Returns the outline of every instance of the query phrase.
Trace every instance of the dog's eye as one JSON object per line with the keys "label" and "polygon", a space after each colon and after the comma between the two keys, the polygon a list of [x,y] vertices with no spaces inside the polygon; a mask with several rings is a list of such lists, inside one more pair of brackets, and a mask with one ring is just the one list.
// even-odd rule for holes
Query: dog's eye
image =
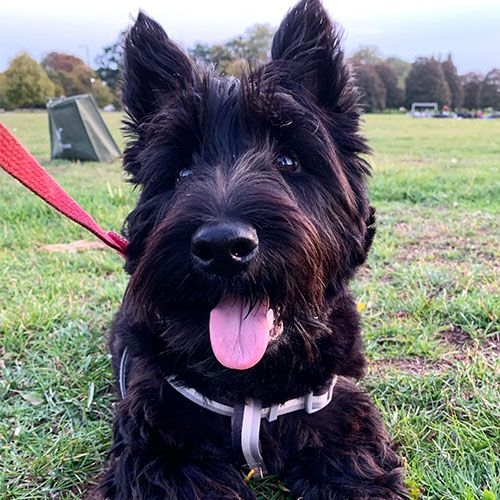
{"label": "dog's eye", "polygon": [[177,177],[177,182],[181,182],[192,175],[192,169],[188,167],[181,169]]}
{"label": "dog's eye", "polygon": [[298,161],[292,156],[282,153],[280,153],[276,156],[275,163],[277,167],[280,172],[288,173],[293,172],[299,167]]}

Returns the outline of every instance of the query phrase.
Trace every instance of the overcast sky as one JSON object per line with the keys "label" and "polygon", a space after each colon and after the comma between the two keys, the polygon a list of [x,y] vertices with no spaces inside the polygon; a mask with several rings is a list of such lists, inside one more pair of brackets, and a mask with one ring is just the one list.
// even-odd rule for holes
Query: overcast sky
{"label": "overcast sky", "polygon": [[[161,23],[171,37],[185,46],[192,46],[196,41],[221,42],[241,33],[254,23],[269,23],[276,27],[285,13],[295,2],[291,0],[125,0],[116,1],[104,0],[69,1],[40,0],[0,0],[0,71],[6,70],[10,60],[21,51],[26,51],[38,61],[50,51],[67,52],[78,56],[95,66],[95,58],[105,46],[115,41],[119,32],[130,24],[140,8]],[[395,55],[412,62],[418,56],[444,57],[451,52],[460,73],[475,71],[485,72],[494,67],[500,67],[500,0],[419,0],[415,1],[377,0],[323,0],[328,12],[345,28],[344,45],[349,54],[362,45],[376,45],[385,57]]]}

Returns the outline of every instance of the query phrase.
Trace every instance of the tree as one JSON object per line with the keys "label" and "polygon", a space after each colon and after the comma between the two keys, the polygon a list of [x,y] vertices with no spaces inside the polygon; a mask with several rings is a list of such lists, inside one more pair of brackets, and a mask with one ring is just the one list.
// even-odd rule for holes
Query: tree
{"label": "tree", "polygon": [[392,67],[385,62],[379,62],[374,65],[374,68],[386,91],[386,98],[385,107],[392,109],[396,109],[400,107],[402,103],[402,92],[398,85],[397,76]]}
{"label": "tree", "polygon": [[476,110],[480,108],[479,95],[481,87],[484,78],[483,74],[471,72],[464,75],[460,77],[463,90],[463,108],[471,110]]}
{"label": "tree", "polygon": [[375,46],[363,46],[353,53],[349,60],[358,75],[358,85],[364,93],[364,103],[367,107],[367,110],[378,110],[386,108],[398,108],[403,104],[404,86],[404,80],[411,67],[410,63],[394,57],[383,59],[379,49]]}
{"label": "tree", "polygon": [[490,107],[496,110],[500,110],[500,69],[491,69],[486,75],[480,87],[479,94],[479,103],[481,108],[485,108]]}
{"label": "tree", "polygon": [[23,52],[12,60],[3,77],[4,81],[6,103],[9,108],[22,107],[44,107],[48,99],[54,96],[55,88],[54,84],[49,78],[43,67],[28,55],[27,53]]}
{"label": "tree", "polygon": [[450,104],[452,109],[460,109],[463,104],[463,90],[460,78],[458,75],[456,67],[452,60],[451,54],[449,54],[446,60],[441,63],[441,66],[450,91]]}
{"label": "tree", "polygon": [[98,78],[95,72],[81,59],[73,55],[55,52],[50,52],[42,61],[42,65],[46,71],[49,77],[55,84],[58,95],[70,96],[74,95],[90,93],[94,96],[99,107],[102,107],[113,102],[114,96],[104,82]]}
{"label": "tree", "polygon": [[194,59],[197,63],[202,64],[209,66],[212,62],[211,55],[211,48],[208,44],[197,42],[194,47],[187,50],[192,59]]}
{"label": "tree", "polygon": [[450,90],[442,69],[441,64],[435,58],[428,58],[420,57],[412,64],[411,69],[405,81],[406,98],[405,98],[408,108],[414,102],[437,102],[439,106],[449,105],[451,100]]}
{"label": "tree", "polygon": [[82,59],[70,54],[54,52],[50,52],[41,62],[50,79],[55,83],[65,96],[69,96],[87,93],[91,92],[92,83],[95,81],[95,73]]}
{"label": "tree", "polygon": [[382,61],[382,57],[379,49],[375,46],[361,46],[357,51],[353,53],[349,59],[354,66],[359,66],[378,63]]}
{"label": "tree", "polygon": [[7,101],[5,93],[5,78],[4,73],[0,73],[0,109],[3,108],[7,107]]}
{"label": "tree", "polygon": [[367,112],[384,109],[386,106],[386,95],[387,93],[383,83],[378,74],[373,64],[363,64],[355,67],[354,68],[357,84],[361,91],[361,97],[360,101],[364,106]]}
{"label": "tree", "polygon": [[254,67],[260,64],[267,62],[270,56],[270,49],[272,40],[274,33],[274,29],[268,24],[256,24],[246,30],[243,37],[244,44],[242,53],[240,55],[240,59],[245,59]]}
{"label": "tree", "polygon": [[398,82],[398,86],[404,96],[405,80],[409,73],[411,68],[411,63],[397,57],[388,57],[384,62],[390,66],[396,74]]}
{"label": "tree", "polygon": [[98,106],[101,108],[115,102],[115,97],[111,91],[108,87],[107,84],[98,78],[96,78],[91,87],[91,93],[95,99]]}
{"label": "tree", "polygon": [[257,24],[247,29],[244,34],[231,39],[223,44],[215,44],[211,46],[207,44],[197,43],[193,48],[189,49],[189,53],[192,58],[198,62],[212,67],[221,75],[239,75],[250,67],[255,67],[267,61],[269,57],[270,48],[273,35],[273,30],[269,24]]}
{"label": "tree", "polygon": [[122,30],[119,34],[117,40],[111,44],[103,48],[103,52],[95,58],[98,66],[96,72],[98,77],[105,82],[107,86],[119,101],[121,75],[123,72],[123,48],[127,30]]}
{"label": "tree", "polygon": [[210,53],[209,58],[211,64],[216,71],[221,75],[226,75],[231,74],[229,70],[230,66],[234,61],[234,59],[230,51],[226,45],[214,44],[210,49]]}

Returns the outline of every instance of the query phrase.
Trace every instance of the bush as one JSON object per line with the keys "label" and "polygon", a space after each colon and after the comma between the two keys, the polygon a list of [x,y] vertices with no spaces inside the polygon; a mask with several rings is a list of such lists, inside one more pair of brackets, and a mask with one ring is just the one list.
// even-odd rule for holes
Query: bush
{"label": "bush", "polygon": [[3,73],[3,82],[5,95],[6,107],[9,108],[24,107],[29,108],[44,107],[49,98],[54,97],[55,89],[54,83],[50,80],[42,66],[33,59],[26,53],[22,53],[11,61],[9,68]]}

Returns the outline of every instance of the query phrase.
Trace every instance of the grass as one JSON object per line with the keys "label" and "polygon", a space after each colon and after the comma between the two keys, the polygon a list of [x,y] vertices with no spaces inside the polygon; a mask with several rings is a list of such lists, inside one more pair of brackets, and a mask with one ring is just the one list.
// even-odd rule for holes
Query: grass
{"label": "grass", "polygon": [[[491,500],[500,498],[499,462],[500,382],[498,310],[499,240],[500,121],[419,120],[393,115],[366,117],[366,131],[374,150],[371,194],[378,213],[378,234],[369,261],[353,285],[363,316],[366,349],[371,368],[363,384],[375,399],[408,464],[408,478],[414,499],[472,499]],[[79,499],[102,469],[109,441],[113,400],[111,369],[106,347],[106,331],[126,285],[121,259],[111,251],[93,250],[76,253],[47,251],[46,245],[93,239],[82,229],[63,218],[5,175],[0,173],[0,267],[0,463],[0,499]],[[118,229],[137,196],[123,181],[119,164],[50,162],[46,113],[0,115],[0,121],[9,127],[49,171],[105,228]],[[255,485],[261,499],[287,499],[282,487],[272,478]],[[105,114],[105,118],[119,144],[119,114]]]}

